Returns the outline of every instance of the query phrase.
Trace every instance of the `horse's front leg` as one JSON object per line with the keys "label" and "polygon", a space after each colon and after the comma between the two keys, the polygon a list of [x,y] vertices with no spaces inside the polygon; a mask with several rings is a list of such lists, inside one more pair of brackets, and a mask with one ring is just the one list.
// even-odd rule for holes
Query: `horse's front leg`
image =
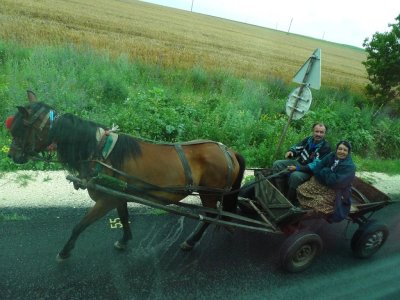
{"label": "horse's front leg", "polygon": [[127,204],[126,202],[118,206],[117,209],[121,224],[122,224],[123,228],[123,236],[120,240],[115,242],[114,245],[116,249],[121,250],[125,250],[127,246],[128,241],[132,239],[132,235],[129,223],[129,214]]}
{"label": "horse's front leg", "polygon": [[82,232],[90,225],[102,217],[108,212],[115,207],[115,203],[110,203],[102,199],[103,200],[98,200],[95,204],[88,212],[80,222],[73,228],[72,233],[69,239],[57,256],[57,261],[62,261],[70,256],[70,253],[74,247],[77,239]]}

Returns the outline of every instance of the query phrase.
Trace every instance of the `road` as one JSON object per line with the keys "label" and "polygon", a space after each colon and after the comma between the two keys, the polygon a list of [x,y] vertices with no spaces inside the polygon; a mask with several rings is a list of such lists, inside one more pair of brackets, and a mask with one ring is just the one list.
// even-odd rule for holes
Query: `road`
{"label": "road", "polygon": [[192,299],[338,299],[344,297],[355,299],[400,299],[400,286],[398,280],[400,276],[400,204],[394,204],[377,212],[373,217],[389,225],[390,233],[387,242],[371,259],[363,260],[353,258],[349,245],[352,232],[357,228],[351,224],[346,234],[346,223],[329,224],[324,221],[314,221],[310,224],[323,239],[324,249],[309,269],[299,274],[287,274],[280,268],[278,255],[284,236],[238,230],[233,234],[210,227],[201,243],[192,252],[181,252],[179,245],[196,225],[196,221],[156,210],[130,206],[131,222],[134,238],[126,252],[119,252],[113,248],[113,243],[121,236],[121,230],[112,225],[117,213],[112,212],[87,229],[80,237],[70,259],[61,263],[56,262],[55,257],[69,235],[72,228],[80,219],[88,208],[82,207],[2,207],[0,213],[0,299]]}

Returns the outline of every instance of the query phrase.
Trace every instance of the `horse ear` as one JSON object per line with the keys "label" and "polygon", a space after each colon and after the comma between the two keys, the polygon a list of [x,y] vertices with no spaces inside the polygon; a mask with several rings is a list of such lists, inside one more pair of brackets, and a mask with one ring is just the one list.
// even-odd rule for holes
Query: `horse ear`
{"label": "horse ear", "polygon": [[27,118],[29,115],[29,113],[25,107],[21,106],[17,106],[18,111],[22,114],[24,118]]}
{"label": "horse ear", "polygon": [[29,102],[31,103],[38,102],[36,97],[35,93],[30,90],[27,90],[27,94]]}

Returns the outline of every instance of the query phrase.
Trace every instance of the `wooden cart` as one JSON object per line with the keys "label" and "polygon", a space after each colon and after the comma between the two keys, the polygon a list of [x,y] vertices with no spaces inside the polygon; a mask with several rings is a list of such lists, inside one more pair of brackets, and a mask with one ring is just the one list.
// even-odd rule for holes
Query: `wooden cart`
{"label": "wooden cart", "polygon": [[[288,236],[281,247],[280,256],[282,267],[288,272],[299,272],[308,268],[322,248],[322,240],[319,235],[308,228],[304,228],[303,221],[322,217],[309,210],[303,209],[292,204],[271,182],[272,172],[267,169],[255,170],[254,192],[249,196],[248,191],[249,185],[244,185],[241,189],[238,205],[240,209],[237,213],[231,213],[216,209],[206,208],[200,205],[183,202],[173,204],[166,202],[135,196],[98,183],[96,178],[84,184],[92,189],[118,197],[122,200],[129,202],[134,202],[173,213],[213,224],[238,228],[246,230],[283,235]],[[356,177],[353,189],[353,201],[348,221],[358,224],[358,229],[354,234],[351,240],[351,249],[356,257],[366,258],[377,252],[386,240],[388,235],[388,226],[371,219],[371,215],[376,211],[391,203],[389,197],[372,186]],[[67,176],[69,180],[84,185],[77,177]]]}

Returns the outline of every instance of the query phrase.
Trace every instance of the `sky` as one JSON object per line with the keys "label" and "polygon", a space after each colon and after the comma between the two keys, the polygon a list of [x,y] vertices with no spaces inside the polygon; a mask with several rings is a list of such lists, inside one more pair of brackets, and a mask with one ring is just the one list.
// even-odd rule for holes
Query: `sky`
{"label": "sky", "polygon": [[390,31],[388,23],[397,23],[395,19],[400,13],[400,0],[336,0],[330,1],[320,0],[203,0],[143,0],[151,3],[209,15],[283,31],[299,34],[311,37],[362,48],[365,37],[371,39],[374,33]]}

